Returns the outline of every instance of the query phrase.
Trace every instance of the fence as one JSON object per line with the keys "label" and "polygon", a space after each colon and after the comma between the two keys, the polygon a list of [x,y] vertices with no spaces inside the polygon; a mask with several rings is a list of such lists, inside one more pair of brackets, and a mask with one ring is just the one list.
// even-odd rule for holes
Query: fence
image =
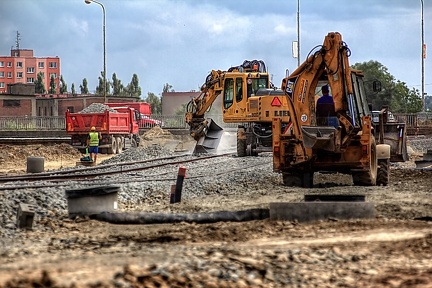
{"label": "fence", "polygon": [[[33,117],[4,117],[0,117],[0,131],[46,131],[65,130],[65,116],[51,117],[39,117],[41,116]],[[152,118],[161,121],[163,129],[188,129],[189,127],[185,121],[184,116],[181,115],[177,116],[152,115]],[[211,117],[215,122],[223,127],[237,127],[237,123],[224,123],[222,115],[218,115]],[[151,128],[148,124],[146,125],[141,125],[141,129]]]}
{"label": "fence", "polygon": [[[0,117],[0,131],[46,131],[65,130],[65,117],[61,116],[55,117],[23,117]],[[432,113],[402,114],[396,113],[394,115],[397,121],[404,122],[406,123],[407,128],[432,128]],[[152,118],[161,121],[163,129],[188,129],[189,127],[185,121],[184,116],[180,115],[169,116],[161,115],[152,115]],[[208,117],[213,119],[217,124],[224,128],[236,128],[239,123],[224,123],[222,115],[215,115]],[[143,129],[152,127],[143,127]]]}

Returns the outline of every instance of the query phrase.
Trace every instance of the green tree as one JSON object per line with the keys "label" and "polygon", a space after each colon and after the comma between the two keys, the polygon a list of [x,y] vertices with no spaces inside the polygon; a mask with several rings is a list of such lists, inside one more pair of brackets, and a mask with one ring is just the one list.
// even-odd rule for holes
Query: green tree
{"label": "green tree", "polygon": [[52,75],[50,79],[50,87],[48,93],[51,94],[55,94],[56,92],[56,85],[54,76]]}
{"label": "green tree", "polygon": [[[104,85],[103,86],[104,80],[104,75],[103,71],[101,71],[101,75],[99,78],[98,76],[99,84],[96,88],[96,94],[99,95],[103,95],[104,91],[103,89]],[[110,89],[111,83],[106,78],[106,95],[109,95],[110,93]]]}
{"label": "green tree", "polygon": [[76,92],[75,85],[73,82],[71,86],[71,91],[72,95],[76,95]]}
{"label": "green tree", "polygon": [[160,115],[162,112],[162,106],[160,98],[153,93],[149,92],[146,98],[144,99],[145,101],[146,102],[150,104],[152,110],[152,114],[155,114]]}
{"label": "green tree", "polygon": [[60,83],[60,94],[66,94],[67,92],[67,85],[65,81],[64,80],[63,76],[61,74]]}
{"label": "green tree", "polygon": [[[353,69],[362,70],[364,74],[365,87],[368,103],[372,104],[373,110],[378,110],[385,105],[391,107],[392,92],[393,92],[395,78],[389,73],[387,68],[380,63],[376,61],[368,61],[370,62],[357,63],[351,66]],[[377,93],[373,92],[372,84],[375,79],[381,82],[382,90]]]}
{"label": "green tree", "polygon": [[416,113],[421,111],[423,103],[418,90],[413,87],[410,91],[404,82],[397,81],[395,85],[392,101],[391,108],[392,112],[407,113]]}
{"label": "green tree", "polygon": [[164,93],[169,92],[176,92],[174,91],[176,90],[172,89],[172,85],[168,84],[170,83],[165,83],[163,87],[163,91]]}
{"label": "green tree", "polygon": [[140,98],[142,91],[141,93],[141,88],[139,85],[139,80],[137,74],[133,74],[131,81],[127,86],[125,90],[126,93],[125,94],[132,97]]}
{"label": "green tree", "polygon": [[37,78],[34,83],[35,85],[35,93],[40,94],[45,94],[46,92],[45,85],[43,81],[43,74],[44,73],[40,72],[37,74]]}
{"label": "green tree", "polygon": [[178,116],[184,116],[186,112],[186,108],[187,104],[185,103],[183,104],[182,104],[175,109],[174,114]]}
{"label": "green tree", "polygon": [[124,87],[120,80],[117,78],[116,73],[113,73],[112,80],[113,91],[113,95],[119,96],[123,96],[125,95],[124,91]]}
{"label": "green tree", "polygon": [[81,94],[87,94],[89,93],[88,86],[88,82],[86,78],[84,78],[82,84],[80,86],[80,90]]}
{"label": "green tree", "polygon": [[[380,110],[384,105],[389,106],[392,112],[406,112],[413,113],[421,111],[422,105],[418,90],[415,89],[409,90],[406,83],[398,80],[396,81],[394,76],[389,73],[387,67],[376,61],[368,61],[370,62],[357,63],[351,66],[354,69],[362,70],[364,74],[365,88],[368,102],[372,104],[373,110]],[[381,82],[382,90],[377,93],[373,92],[372,86],[373,80],[378,80]]]}

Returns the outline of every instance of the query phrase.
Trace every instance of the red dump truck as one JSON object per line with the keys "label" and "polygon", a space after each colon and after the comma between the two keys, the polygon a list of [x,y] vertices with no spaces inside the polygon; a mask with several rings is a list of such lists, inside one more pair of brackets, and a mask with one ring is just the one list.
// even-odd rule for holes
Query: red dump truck
{"label": "red dump truck", "polygon": [[140,128],[151,128],[157,126],[158,126],[162,127],[163,125],[162,121],[155,119],[151,118],[152,113],[151,106],[149,103],[143,102],[117,102],[119,103],[109,102],[111,103],[106,103],[104,104],[114,109],[116,109],[119,107],[129,107],[139,111],[140,113],[140,119],[138,123]]}
{"label": "red dump truck", "polygon": [[66,112],[66,131],[68,135],[71,135],[71,145],[84,152],[86,147],[86,140],[91,129],[94,125],[97,131],[101,133],[102,137],[99,145],[100,153],[116,154],[121,153],[124,148],[135,147],[139,146],[140,139],[138,122],[141,117],[139,111],[129,107],[120,107],[115,110],[118,112],[113,112],[109,110],[99,113],[74,113]]}

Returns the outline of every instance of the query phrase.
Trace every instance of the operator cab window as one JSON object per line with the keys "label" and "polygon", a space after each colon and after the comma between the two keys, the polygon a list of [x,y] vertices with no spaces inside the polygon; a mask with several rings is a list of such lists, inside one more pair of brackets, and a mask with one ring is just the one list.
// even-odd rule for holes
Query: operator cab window
{"label": "operator cab window", "polygon": [[268,85],[268,77],[266,76],[262,76],[259,78],[248,78],[247,81],[247,95],[248,99],[250,96],[255,96],[257,92],[260,88],[269,88]]}
{"label": "operator cab window", "polygon": [[233,102],[234,88],[234,79],[230,78],[229,78],[225,80],[224,96],[223,103],[225,109],[226,109],[232,106]]}
{"label": "operator cab window", "polygon": [[237,103],[242,101],[243,97],[242,92],[243,89],[242,88],[243,83],[242,78],[236,78],[236,101]]}

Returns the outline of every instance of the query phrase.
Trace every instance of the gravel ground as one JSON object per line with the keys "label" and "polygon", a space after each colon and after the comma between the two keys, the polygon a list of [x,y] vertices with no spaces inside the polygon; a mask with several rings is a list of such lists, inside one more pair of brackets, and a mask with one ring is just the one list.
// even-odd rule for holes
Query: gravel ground
{"label": "gravel ground", "polygon": [[[119,211],[186,213],[264,208],[271,202],[302,202],[305,194],[315,193],[328,194],[365,194],[368,201],[375,203],[377,218],[372,221],[325,221],[309,225],[289,222],[255,221],[239,223],[220,223],[200,225],[189,223],[141,226],[133,225],[114,225],[84,218],[68,219],[65,190],[84,188],[93,184],[70,182],[66,186],[13,190],[0,189],[0,268],[0,287],[35,287],[40,284],[46,287],[339,287],[432,287],[432,229],[430,219],[432,215],[431,172],[415,170],[414,160],[432,146],[432,140],[423,136],[409,140],[411,162],[392,164],[391,183],[386,187],[355,187],[347,175],[315,173],[313,189],[283,187],[280,175],[272,172],[272,159],[270,154],[263,153],[256,157],[241,158],[229,156],[207,160],[205,164],[184,164],[187,170],[181,203],[169,204],[170,186],[175,183],[178,167],[100,177],[95,182],[120,185],[118,197]],[[147,159],[172,155],[173,150],[157,144],[127,150],[101,164]],[[37,213],[33,229],[29,231],[15,228],[18,203],[33,204]],[[425,219],[430,221],[419,221],[414,219]]]}

